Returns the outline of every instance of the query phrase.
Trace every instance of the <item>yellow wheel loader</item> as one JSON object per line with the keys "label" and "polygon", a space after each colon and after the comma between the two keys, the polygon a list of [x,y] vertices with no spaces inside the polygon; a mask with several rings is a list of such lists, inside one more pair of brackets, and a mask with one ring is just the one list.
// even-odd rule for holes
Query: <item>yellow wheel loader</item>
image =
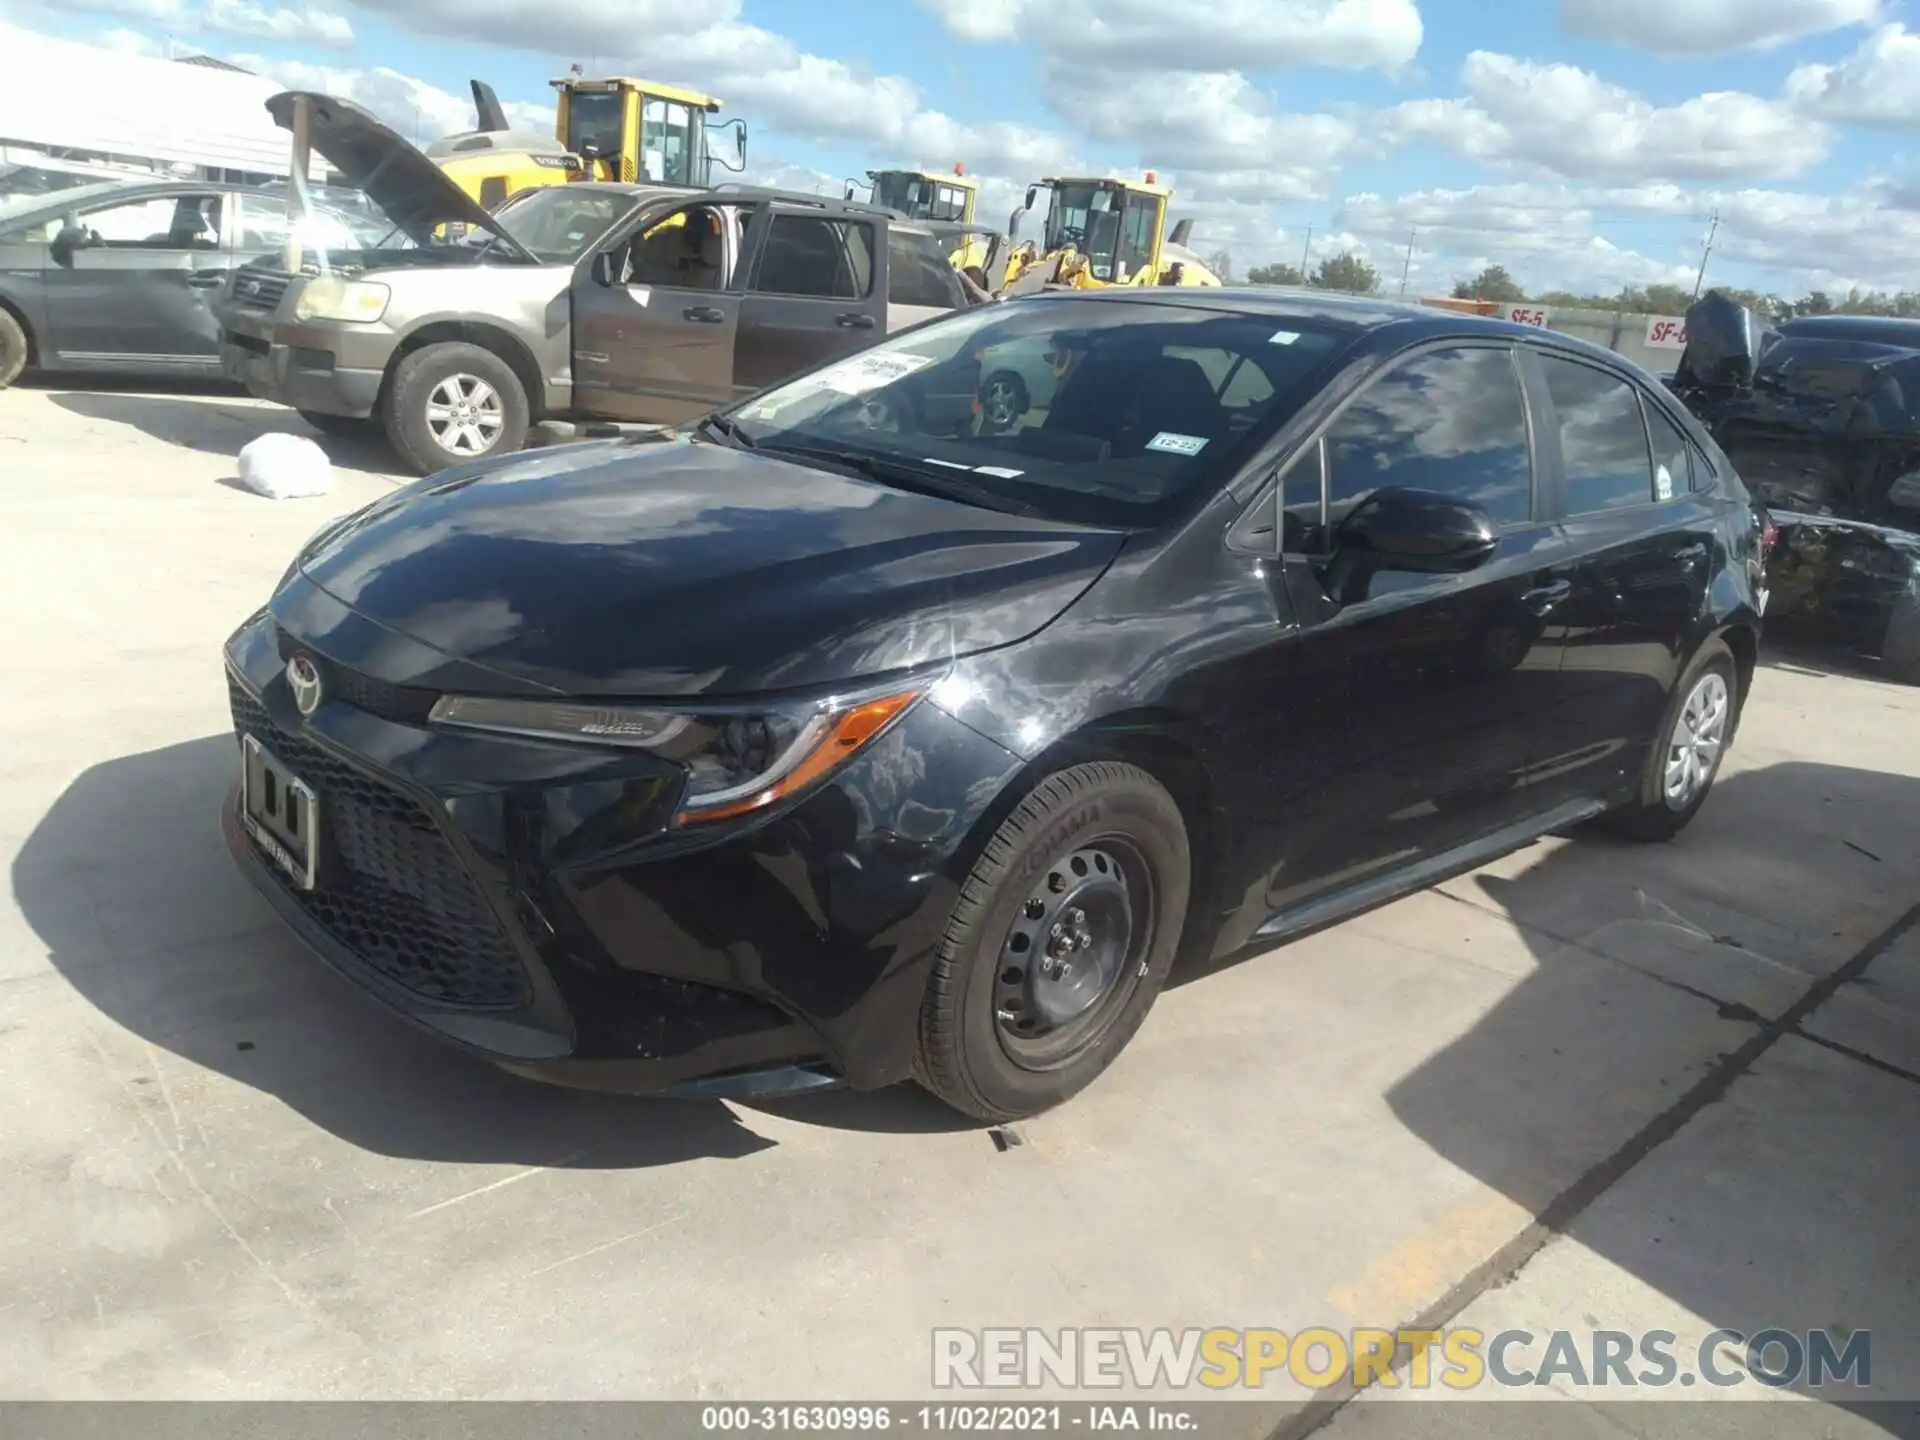
{"label": "yellow wheel loader", "polygon": [[[475,130],[437,140],[426,151],[475,201],[488,208],[525,189],[591,179],[708,189],[714,165],[733,172],[744,169],[747,139],[745,121],[709,122],[721,102],[699,92],[634,78],[589,79],[572,77],[551,82],[558,94],[556,133],[552,138],[513,130],[493,89],[482,81],[472,81],[477,123]],[[718,132],[734,131],[734,159],[714,154],[711,142]]]}
{"label": "yellow wheel loader", "polygon": [[868,202],[927,225],[939,239],[951,245],[949,261],[985,288],[992,288],[987,277],[999,248],[1000,234],[975,222],[980,182],[966,174],[964,163],[956,163],[951,173],[898,169],[867,171],[867,182],[846,181],[843,199],[855,200],[857,188],[868,189]]}
{"label": "yellow wheel loader", "polygon": [[[1097,288],[1112,286],[1219,286],[1223,283],[1187,245],[1193,221],[1182,219],[1169,236],[1166,224],[1173,191],[1158,184],[1154,171],[1147,171],[1143,182],[1111,178],[1048,178],[1028,188],[1022,208],[1009,217],[1008,234],[1014,241],[997,294],[1020,294],[1054,287]],[[1050,197],[1043,237],[1019,243],[1017,236],[1022,219],[1033,210],[1042,193]]]}

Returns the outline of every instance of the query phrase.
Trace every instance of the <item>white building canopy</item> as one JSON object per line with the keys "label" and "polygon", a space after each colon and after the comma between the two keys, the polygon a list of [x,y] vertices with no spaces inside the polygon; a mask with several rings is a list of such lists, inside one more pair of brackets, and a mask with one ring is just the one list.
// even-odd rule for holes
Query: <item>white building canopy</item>
{"label": "white building canopy", "polygon": [[268,115],[263,102],[283,87],[264,77],[215,66],[140,56],[45,36],[0,22],[0,142],[133,162],[285,177],[290,167],[290,138]]}

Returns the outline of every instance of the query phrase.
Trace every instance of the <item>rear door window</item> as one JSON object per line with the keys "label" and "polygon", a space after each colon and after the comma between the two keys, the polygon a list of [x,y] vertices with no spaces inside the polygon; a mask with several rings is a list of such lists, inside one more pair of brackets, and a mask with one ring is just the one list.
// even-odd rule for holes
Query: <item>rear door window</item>
{"label": "rear door window", "polygon": [[874,229],[872,223],[829,219],[808,215],[776,214],[751,288],[758,293],[849,300],[863,299],[871,292],[873,277]]}
{"label": "rear door window", "polygon": [[1653,469],[1646,425],[1637,391],[1627,381],[1593,366],[1541,354],[1539,361],[1557,418],[1565,489],[1565,507],[1568,518],[1647,504],[1655,498]]}

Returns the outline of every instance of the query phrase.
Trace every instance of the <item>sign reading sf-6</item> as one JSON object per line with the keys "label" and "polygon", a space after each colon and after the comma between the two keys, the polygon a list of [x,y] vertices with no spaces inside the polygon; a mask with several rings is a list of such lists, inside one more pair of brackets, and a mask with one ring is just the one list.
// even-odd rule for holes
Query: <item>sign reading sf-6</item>
{"label": "sign reading sf-6", "polygon": [[1548,326],[1549,309],[1536,306],[1516,305],[1507,307],[1505,318],[1511,323],[1543,328]]}
{"label": "sign reading sf-6", "polygon": [[1684,350],[1686,343],[1686,328],[1684,319],[1677,317],[1652,317],[1648,320],[1644,343],[1650,347],[1665,349]]}

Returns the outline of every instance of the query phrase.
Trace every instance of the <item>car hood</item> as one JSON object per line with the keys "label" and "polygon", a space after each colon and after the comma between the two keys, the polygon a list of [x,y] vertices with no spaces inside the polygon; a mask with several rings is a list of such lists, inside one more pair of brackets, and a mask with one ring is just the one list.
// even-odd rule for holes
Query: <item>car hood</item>
{"label": "car hood", "polygon": [[346,186],[366,192],[390,220],[419,245],[431,244],[437,227],[449,224],[474,225],[502,239],[517,255],[532,259],[506,228],[453,181],[434,160],[367,111],[350,102],[317,92],[285,91],[268,98],[266,108],[279,127],[292,131],[297,101],[311,100],[311,147],[339,173]]}
{"label": "car hood", "polygon": [[310,581],[361,615],[452,657],[558,693],[639,698],[748,694],[844,683],[1009,644],[1046,626],[1092,584],[1122,548],[1122,533],[1008,515],[713,444],[660,439],[586,443],[475,466],[421,482],[368,508],[309,548],[299,566]]}

